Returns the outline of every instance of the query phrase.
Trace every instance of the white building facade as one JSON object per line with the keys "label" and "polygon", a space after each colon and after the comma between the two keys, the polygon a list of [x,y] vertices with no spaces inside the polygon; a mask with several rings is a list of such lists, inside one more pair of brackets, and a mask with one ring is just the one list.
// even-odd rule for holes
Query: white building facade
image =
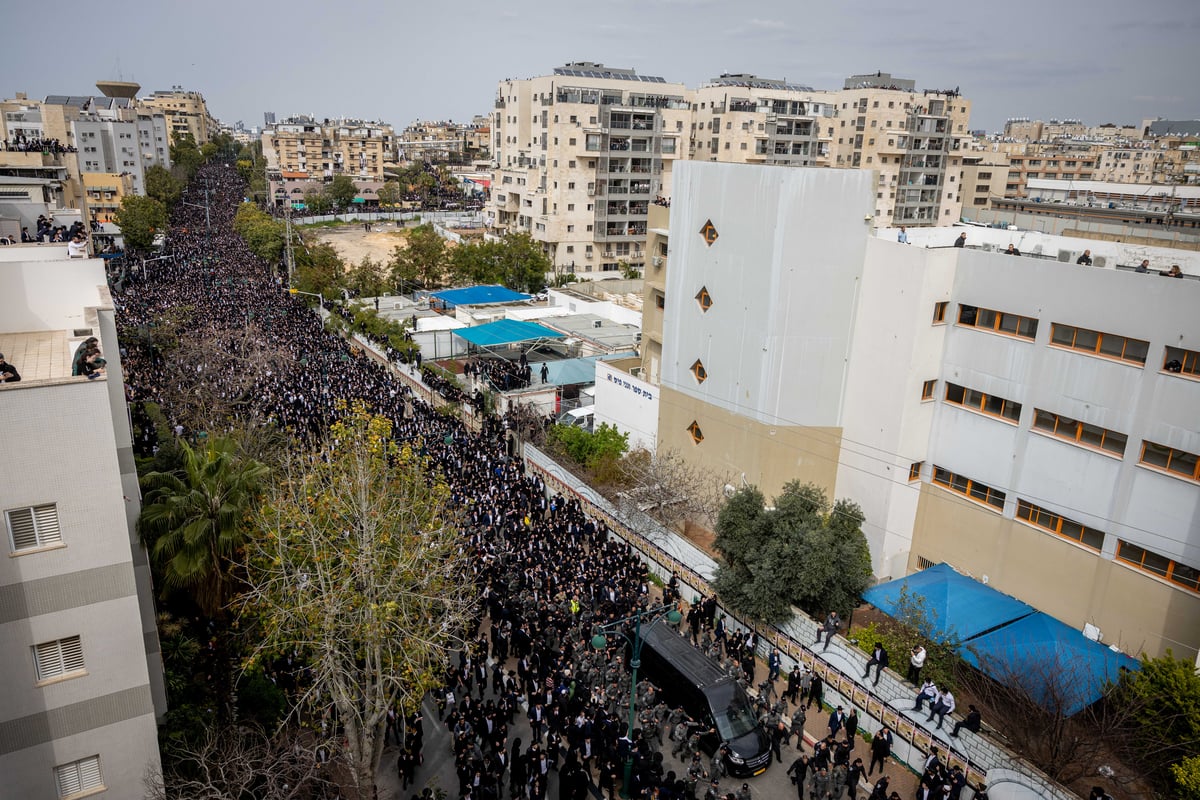
{"label": "white building facade", "polygon": [[957,248],[925,249],[870,237],[874,203],[871,173],[690,163],[676,170],[663,324],[659,442],[683,450],[720,473],[735,472],[770,496],[790,480],[812,481],[863,506],[876,576],[897,577],[943,560],[1079,628],[1090,623],[1125,651],[1195,657],[1200,646],[1200,358],[1200,283]]}
{"label": "white building facade", "polygon": [[[39,798],[73,797],[103,791],[113,797],[142,797],[146,773],[159,767],[156,720],[166,707],[148,561],[134,531],[140,502],[122,383],[116,331],[102,261],[66,260],[65,247],[4,247],[0,270],[0,348],[22,374],[22,382],[0,384],[0,424],[5,432],[5,456],[0,461],[0,536],[6,557],[0,560],[0,672],[7,680],[0,698],[0,772],[4,797]],[[89,334],[99,338],[112,378],[71,377],[72,353]],[[34,250],[38,260],[21,257]]]}

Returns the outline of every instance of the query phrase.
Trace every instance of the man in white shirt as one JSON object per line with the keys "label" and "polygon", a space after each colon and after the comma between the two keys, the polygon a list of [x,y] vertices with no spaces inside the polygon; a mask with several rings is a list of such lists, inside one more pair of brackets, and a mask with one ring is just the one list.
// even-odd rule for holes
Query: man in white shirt
{"label": "man in white shirt", "polygon": [[86,239],[82,233],[77,233],[68,244],[68,258],[87,258],[87,243]]}
{"label": "man in white shirt", "polygon": [[926,650],[919,644],[912,648],[910,659],[910,666],[907,672],[907,678],[914,686],[920,684],[920,673],[927,656]]}
{"label": "man in white shirt", "polygon": [[948,687],[935,702],[931,708],[930,714],[926,721],[932,721],[934,716],[938,716],[938,723],[936,728],[940,730],[944,721],[945,716],[955,710],[955,699],[951,690]]}

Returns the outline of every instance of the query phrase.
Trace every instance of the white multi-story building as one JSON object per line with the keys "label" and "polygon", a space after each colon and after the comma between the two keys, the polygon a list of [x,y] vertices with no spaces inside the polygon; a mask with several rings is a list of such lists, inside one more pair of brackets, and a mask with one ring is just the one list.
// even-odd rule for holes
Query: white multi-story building
{"label": "white multi-story building", "polygon": [[874,178],[868,170],[782,169],[696,162],[676,166],[669,226],[669,266],[648,282],[651,307],[661,298],[661,349],[651,336],[658,364],[644,364],[643,374],[660,377],[658,445],[678,449],[715,471],[760,486],[769,497],[790,480],[810,481],[863,506],[876,576],[897,577],[943,560],[1079,628],[1089,624],[1127,652],[1195,657],[1200,646],[1200,321],[1200,282],[1135,273],[949,246],[957,231],[933,249],[874,237]]}
{"label": "white multi-story building", "polygon": [[643,264],[649,204],[669,193],[672,163],[686,154],[690,113],[684,85],[588,62],[578,62],[554,69],[552,75],[500,82],[492,128],[494,158],[497,165],[489,210],[495,232],[527,232],[546,252],[558,272],[590,273],[611,272]]}
{"label": "white multi-story building", "polygon": [[[6,557],[0,559],[0,671],[6,683],[0,695],[0,795],[14,798],[78,797],[105,790],[110,797],[142,798],[146,774],[159,768],[156,719],[166,707],[148,561],[134,531],[140,504],[112,305],[101,260],[66,259],[66,245],[0,247],[0,350],[22,375],[22,382],[0,384],[0,430],[4,431],[4,454],[0,461],[0,542]],[[70,375],[73,351],[88,336],[98,337],[110,376],[94,380]]]}
{"label": "white multi-story building", "polygon": [[145,195],[144,173],[152,164],[170,169],[169,137],[163,114],[139,112],[128,112],[128,119],[114,119],[93,114],[81,117],[71,122],[71,129],[78,152],[79,169],[82,174],[97,173],[130,176],[135,195]]}

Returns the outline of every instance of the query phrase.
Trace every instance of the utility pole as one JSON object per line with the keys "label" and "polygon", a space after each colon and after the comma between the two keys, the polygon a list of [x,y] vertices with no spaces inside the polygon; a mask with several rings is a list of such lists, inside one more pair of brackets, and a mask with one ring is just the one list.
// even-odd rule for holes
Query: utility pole
{"label": "utility pole", "polygon": [[292,243],[292,207],[290,201],[285,205],[285,217],[286,233],[285,254],[287,273],[288,287],[290,288],[293,281],[295,265],[294,260],[294,255]]}

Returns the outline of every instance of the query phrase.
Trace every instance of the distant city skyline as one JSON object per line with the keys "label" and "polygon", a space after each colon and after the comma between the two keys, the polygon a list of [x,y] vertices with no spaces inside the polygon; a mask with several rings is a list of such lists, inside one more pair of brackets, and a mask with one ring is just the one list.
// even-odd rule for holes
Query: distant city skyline
{"label": "distant city skyline", "polygon": [[971,127],[997,133],[1009,117],[1079,119],[1087,124],[1136,124],[1149,117],[1188,119],[1200,116],[1200,95],[1193,86],[1195,41],[1200,40],[1200,5],[1191,0],[1157,0],[1137,5],[1109,0],[1046,3],[1023,0],[987,5],[932,0],[916,10],[874,0],[847,8],[835,3],[818,8],[776,0],[728,3],[717,0],[615,0],[602,4],[514,0],[506,4],[347,6],[302,0],[290,3],[143,4],[125,0],[71,9],[63,40],[54,40],[37,6],[19,5],[5,10],[9,37],[0,53],[0,94],[92,94],[96,80],[121,79],[141,82],[144,94],[178,85],[204,93],[211,112],[224,123],[261,127],[264,112],[382,120],[400,128],[420,118],[465,121],[491,111],[498,80],[542,75],[569,61],[595,61],[695,87],[724,72],[745,72],[825,89],[839,89],[848,75],[879,71],[915,80],[918,90],[958,88],[973,103]]}

